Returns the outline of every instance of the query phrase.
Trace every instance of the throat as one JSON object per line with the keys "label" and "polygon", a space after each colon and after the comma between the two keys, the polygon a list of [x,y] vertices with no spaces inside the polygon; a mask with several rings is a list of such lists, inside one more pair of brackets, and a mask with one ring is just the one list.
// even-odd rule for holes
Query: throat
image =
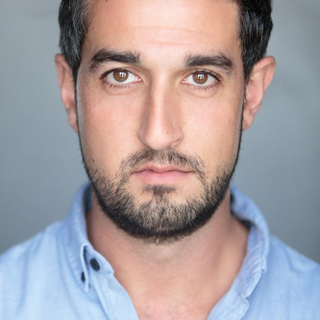
{"label": "throat", "polygon": [[172,302],[168,305],[164,305],[161,301],[152,301],[151,302],[149,298],[148,301],[145,301],[136,306],[136,310],[140,320],[181,320],[203,320],[207,319],[212,309],[212,305],[206,305],[202,304],[197,306],[194,305],[194,302],[187,304],[180,302]]}

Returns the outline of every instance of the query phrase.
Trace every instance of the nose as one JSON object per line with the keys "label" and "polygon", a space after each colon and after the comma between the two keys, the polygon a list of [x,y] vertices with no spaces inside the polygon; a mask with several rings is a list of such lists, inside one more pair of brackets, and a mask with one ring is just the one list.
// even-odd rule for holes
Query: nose
{"label": "nose", "polygon": [[164,150],[168,148],[173,148],[180,144],[183,139],[183,134],[181,126],[182,122],[177,93],[176,95],[172,89],[162,86],[153,86],[148,93],[141,117],[141,124],[138,132],[138,136],[141,142],[146,146],[154,150]]}

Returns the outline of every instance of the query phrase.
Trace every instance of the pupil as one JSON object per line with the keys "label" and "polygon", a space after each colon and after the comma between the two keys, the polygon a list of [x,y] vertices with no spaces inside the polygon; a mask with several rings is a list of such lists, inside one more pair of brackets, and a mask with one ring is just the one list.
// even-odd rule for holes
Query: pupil
{"label": "pupil", "polygon": [[205,73],[195,73],[193,76],[194,81],[198,84],[203,84],[207,81],[208,77],[209,76]]}
{"label": "pupil", "polygon": [[128,72],[123,70],[116,70],[118,71],[114,71],[114,79],[119,82],[123,82],[127,80],[128,78]]}

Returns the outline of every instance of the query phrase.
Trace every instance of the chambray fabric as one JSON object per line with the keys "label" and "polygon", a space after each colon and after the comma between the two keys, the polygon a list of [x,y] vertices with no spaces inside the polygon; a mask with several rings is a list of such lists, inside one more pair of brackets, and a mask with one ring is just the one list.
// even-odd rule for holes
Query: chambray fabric
{"label": "chambray fabric", "polygon": [[[104,257],[94,250],[87,237],[85,219],[85,213],[90,204],[90,185],[88,184],[80,189],[76,195],[67,218],[50,226],[43,232],[29,240],[12,248],[0,256],[0,320],[66,319],[71,320],[105,319],[114,320],[137,320],[138,316],[129,296],[114,276],[113,268]],[[303,320],[320,319],[320,266],[296,252],[277,239],[269,236],[268,227],[261,213],[254,203],[232,185],[232,211],[237,218],[250,227],[250,232],[247,245],[247,253],[240,272],[229,291],[218,303],[211,312],[208,319],[213,320],[234,320],[238,319],[255,320]]]}

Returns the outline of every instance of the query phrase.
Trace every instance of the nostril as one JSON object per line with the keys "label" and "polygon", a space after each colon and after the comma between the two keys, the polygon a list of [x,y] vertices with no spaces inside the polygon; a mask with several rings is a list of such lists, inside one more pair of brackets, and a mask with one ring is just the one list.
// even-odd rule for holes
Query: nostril
{"label": "nostril", "polygon": [[162,130],[161,127],[151,124],[143,127],[139,132],[138,136],[141,142],[146,146],[154,150],[163,150],[172,147],[177,146],[183,139],[182,129],[175,127],[171,127],[170,129]]}

